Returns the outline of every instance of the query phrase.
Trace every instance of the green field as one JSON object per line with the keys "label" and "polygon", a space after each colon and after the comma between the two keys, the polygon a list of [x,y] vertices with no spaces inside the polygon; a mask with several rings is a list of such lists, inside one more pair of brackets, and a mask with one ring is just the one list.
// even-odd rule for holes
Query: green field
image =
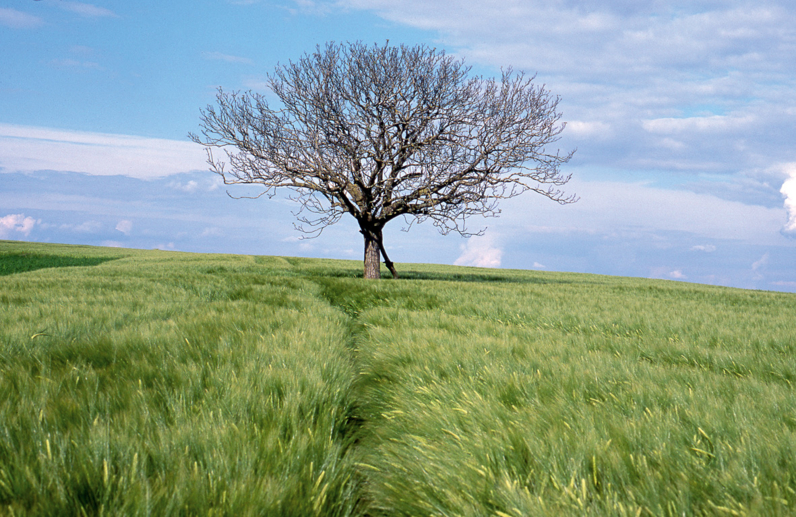
{"label": "green field", "polygon": [[361,262],[148,251],[0,241],[0,515],[415,515],[420,516],[629,515],[796,515],[796,295],[617,277],[408,264],[398,265],[402,280],[362,281]]}

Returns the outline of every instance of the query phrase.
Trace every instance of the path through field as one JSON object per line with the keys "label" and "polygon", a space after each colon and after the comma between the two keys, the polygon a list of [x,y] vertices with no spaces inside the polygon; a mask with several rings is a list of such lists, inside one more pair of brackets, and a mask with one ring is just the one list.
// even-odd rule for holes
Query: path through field
{"label": "path through field", "polygon": [[447,516],[600,515],[796,515],[796,370],[795,295],[639,279],[403,264],[401,280],[363,281],[360,262],[197,254],[0,242],[0,515],[319,515],[342,516],[433,515]]}

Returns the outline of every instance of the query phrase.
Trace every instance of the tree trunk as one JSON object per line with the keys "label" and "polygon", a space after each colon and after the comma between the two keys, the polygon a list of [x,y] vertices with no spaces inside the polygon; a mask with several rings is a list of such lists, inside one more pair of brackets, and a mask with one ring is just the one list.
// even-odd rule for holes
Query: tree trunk
{"label": "tree trunk", "polygon": [[364,279],[380,279],[380,247],[374,231],[361,230],[364,237],[365,246],[364,259]]}
{"label": "tree trunk", "polygon": [[394,264],[389,258],[387,254],[383,243],[383,239],[382,230],[379,230],[375,233],[378,240],[378,244],[384,259],[384,263],[387,267],[391,273],[394,279],[398,279],[398,274],[394,266]]}

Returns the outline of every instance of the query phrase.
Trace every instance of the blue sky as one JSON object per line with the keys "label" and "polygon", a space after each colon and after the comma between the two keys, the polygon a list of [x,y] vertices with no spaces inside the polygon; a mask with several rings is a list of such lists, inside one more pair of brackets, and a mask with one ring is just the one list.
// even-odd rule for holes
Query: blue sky
{"label": "blue sky", "polygon": [[493,75],[506,65],[537,74],[537,81],[562,98],[560,108],[568,125],[559,146],[578,151],[564,170],[574,176],[566,190],[581,196],[577,204],[561,206],[529,193],[503,203],[501,218],[471,221],[474,226],[489,227],[482,238],[441,237],[428,223],[402,233],[400,220],[385,228],[385,242],[393,260],[638,276],[750,288],[796,292],[796,11],[789,0],[705,0],[701,1],[557,0],[500,1],[262,0],[135,1],[2,0],[0,12],[0,239],[199,251],[360,259],[362,240],[351,220],[328,229],[318,238],[304,241],[292,225],[294,205],[284,196],[259,200],[230,199],[252,191],[224,187],[206,167],[202,149],[188,140],[187,133],[198,130],[199,109],[214,101],[215,89],[265,91],[265,78],[276,67],[329,40],[427,44],[464,58],[477,74]]}

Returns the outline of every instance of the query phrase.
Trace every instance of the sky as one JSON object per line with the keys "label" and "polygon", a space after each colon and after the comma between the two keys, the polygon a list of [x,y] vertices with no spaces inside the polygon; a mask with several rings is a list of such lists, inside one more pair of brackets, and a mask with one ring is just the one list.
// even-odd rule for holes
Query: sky
{"label": "sky", "polygon": [[208,169],[202,147],[190,141],[187,133],[199,131],[200,109],[214,102],[217,87],[267,93],[267,74],[328,41],[429,45],[465,60],[474,75],[497,76],[505,66],[524,71],[561,99],[559,107],[567,126],[557,147],[577,152],[561,171],[572,176],[564,191],[580,196],[578,203],[562,206],[532,192],[503,202],[500,218],[472,218],[469,227],[487,229],[482,237],[442,236],[428,223],[405,229],[398,219],[385,228],[385,246],[397,263],[431,263],[589,273],[662,279],[796,293],[796,11],[791,0],[581,0],[403,0],[144,0],[130,1],[0,0],[0,239],[185,251],[361,259],[364,245],[353,220],[344,220],[310,240],[293,228],[295,206],[284,193],[270,199],[234,199],[257,193],[249,187],[226,186]]}

